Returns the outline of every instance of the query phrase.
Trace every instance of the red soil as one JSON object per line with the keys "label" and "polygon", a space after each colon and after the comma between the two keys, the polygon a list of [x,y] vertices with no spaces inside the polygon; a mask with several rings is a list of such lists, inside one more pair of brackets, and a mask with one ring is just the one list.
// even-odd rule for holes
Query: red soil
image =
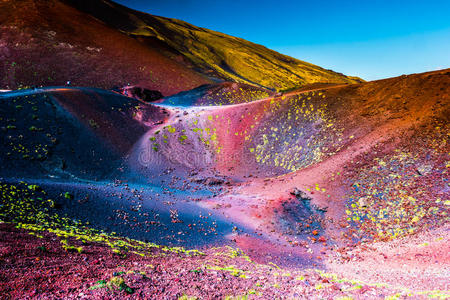
{"label": "red soil", "polygon": [[63,85],[70,80],[72,85],[98,87],[110,89],[114,86],[137,85],[161,92],[166,96],[210,82],[209,80],[172,59],[165,56],[156,49],[147,46],[60,1],[40,1],[28,0],[24,1],[0,1],[0,34],[1,38],[0,51],[0,87],[14,89],[20,86],[40,86]]}
{"label": "red soil", "polygon": [[[345,279],[339,281],[329,275],[316,270],[304,270],[281,268],[273,264],[260,265],[250,260],[238,252],[230,252],[229,248],[218,248],[207,250],[205,255],[195,256],[165,252],[156,249],[144,257],[131,253],[125,256],[114,254],[108,246],[100,244],[70,240],[70,244],[83,247],[82,253],[64,251],[58,237],[44,232],[40,238],[6,224],[0,224],[0,289],[3,299],[46,298],[83,299],[116,299],[121,298],[144,299],[165,297],[176,299],[184,295],[203,298],[223,298],[227,296],[247,296],[251,299],[297,298],[336,298],[346,296],[357,298],[383,298],[394,294],[407,295],[410,291],[388,286],[378,286],[367,283],[353,283]],[[122,287],[112,284],[123,279]],[[419,294],[411,294],[420,299],[426,296]],[[385,280],[386,276],[378,279]]]}

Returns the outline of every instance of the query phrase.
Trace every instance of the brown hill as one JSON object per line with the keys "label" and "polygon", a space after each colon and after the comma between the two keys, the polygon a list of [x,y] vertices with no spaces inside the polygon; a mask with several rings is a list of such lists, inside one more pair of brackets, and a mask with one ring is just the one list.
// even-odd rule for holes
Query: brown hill
{"label": "brown hill", "polygon": [[347,76],[279,53],[257,44],[218,32],[195,26],[184,21],[156,16],[132,10],[108,0],[84,1],[64,0],[79,9],[88,13],[109,25],[135,38],[152,47],[162,50],[165,54],[178,60],[206,75],[217,77],[229,81],[235,81],[252,84],[271,89],[284,90],[303,85],[317,82],[338,83],[349,83],[362,82],[360,78]]}
{"label": "brown hill", "polygon": [[125,85],[130,83],[161,91],[165,96],[211,82],[211,81],[172,59],[165,56],[156,49],[149,47],[78,10],[60,1],[55,0],[45,1],[27,0],[23,1],[0,1],[0,88],[14,89],[21,86],[42,85],[62,85],[69,81],[74,85],[107,88]]}
{"label": "brown hill", "polygon": [[354,79],[278,53],[256,44],[220,33],[197,27],[181,21],[154,16],[138,12],[109,1],[32,0],[0,2],[0,88],[13,89],[23,86],[43,85],[62,85],[69,81],[74,85],[108,88],[130,84],[160,91],[166,96],[216,81],[237,81],[267,88],[284,90],[315,82],[336,83],[351,83],[359,81]]}

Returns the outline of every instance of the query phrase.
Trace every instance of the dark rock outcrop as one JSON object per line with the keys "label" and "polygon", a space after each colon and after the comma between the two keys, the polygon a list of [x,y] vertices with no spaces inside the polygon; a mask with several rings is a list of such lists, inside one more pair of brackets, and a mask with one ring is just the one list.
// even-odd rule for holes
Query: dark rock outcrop
{"label": "dark rock outcrop", "polygon": [[152,102],[163,98],[163,94],[159,91],[155,90],[151,90],[144,88],[136,86],[129,86],[119,89],[120,92],[126,96],[144,101],[145,102]]}

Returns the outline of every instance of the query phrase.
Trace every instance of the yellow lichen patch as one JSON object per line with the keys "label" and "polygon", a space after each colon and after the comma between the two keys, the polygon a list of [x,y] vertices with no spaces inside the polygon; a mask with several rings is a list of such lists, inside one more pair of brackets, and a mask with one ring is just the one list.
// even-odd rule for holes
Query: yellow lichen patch
{"label": "yellow lichen patch", "polygon": [[[352,184],[352,191],[346,211],[348,221],[354,222],[361,235],[370,235],[375,238],[384,240],[402,237],[408,235],[413,234],[422,229],[432,220],[444,219],[447,213],[445,205],[439,197],[430,201],[430,191],[423,189],[422,179],[434,170],[430,166],[422,163],[418,155],[396,149],[392,154],[376,158],[373,165],[360,170],[357,180]],[[435,166],[435,170],[440,173],[446,172],[443,165]],[[435,155],[442,155],[437,151]]]}
{"label": "yellow lichen patch", "polygon": [[320,161],[325,157],[339,151],[343,141],[336,141],[341,134],[342,129],[337,129],[332,117],[328,115],[327,111],[322,103],[311,100],[307,104],[305,99],[302,95],[286,97],[286,101],[270,102],[266,103],[264,109],[271,118],[267,123],[272,124],[270,127],[261,127],[257,128],[252,137],[248,137],[249,143],[248,151],[254,155],[256,162],[265,165],[281,168],[288,172],[298,170]]}

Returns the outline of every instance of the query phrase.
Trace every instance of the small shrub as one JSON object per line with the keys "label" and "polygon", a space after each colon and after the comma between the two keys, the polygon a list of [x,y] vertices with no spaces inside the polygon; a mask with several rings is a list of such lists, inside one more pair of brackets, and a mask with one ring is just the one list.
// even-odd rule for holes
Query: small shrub
{"label": "small shrub", "polygon": [[124,291],[128,294],[130,294],[134,293],[134,289],[133,289],[127,285],[122,277],[117,277],[115,276],[114,278],[113,276],[107,284],[108,288],[113,289],[117,289],[120,291]]}

